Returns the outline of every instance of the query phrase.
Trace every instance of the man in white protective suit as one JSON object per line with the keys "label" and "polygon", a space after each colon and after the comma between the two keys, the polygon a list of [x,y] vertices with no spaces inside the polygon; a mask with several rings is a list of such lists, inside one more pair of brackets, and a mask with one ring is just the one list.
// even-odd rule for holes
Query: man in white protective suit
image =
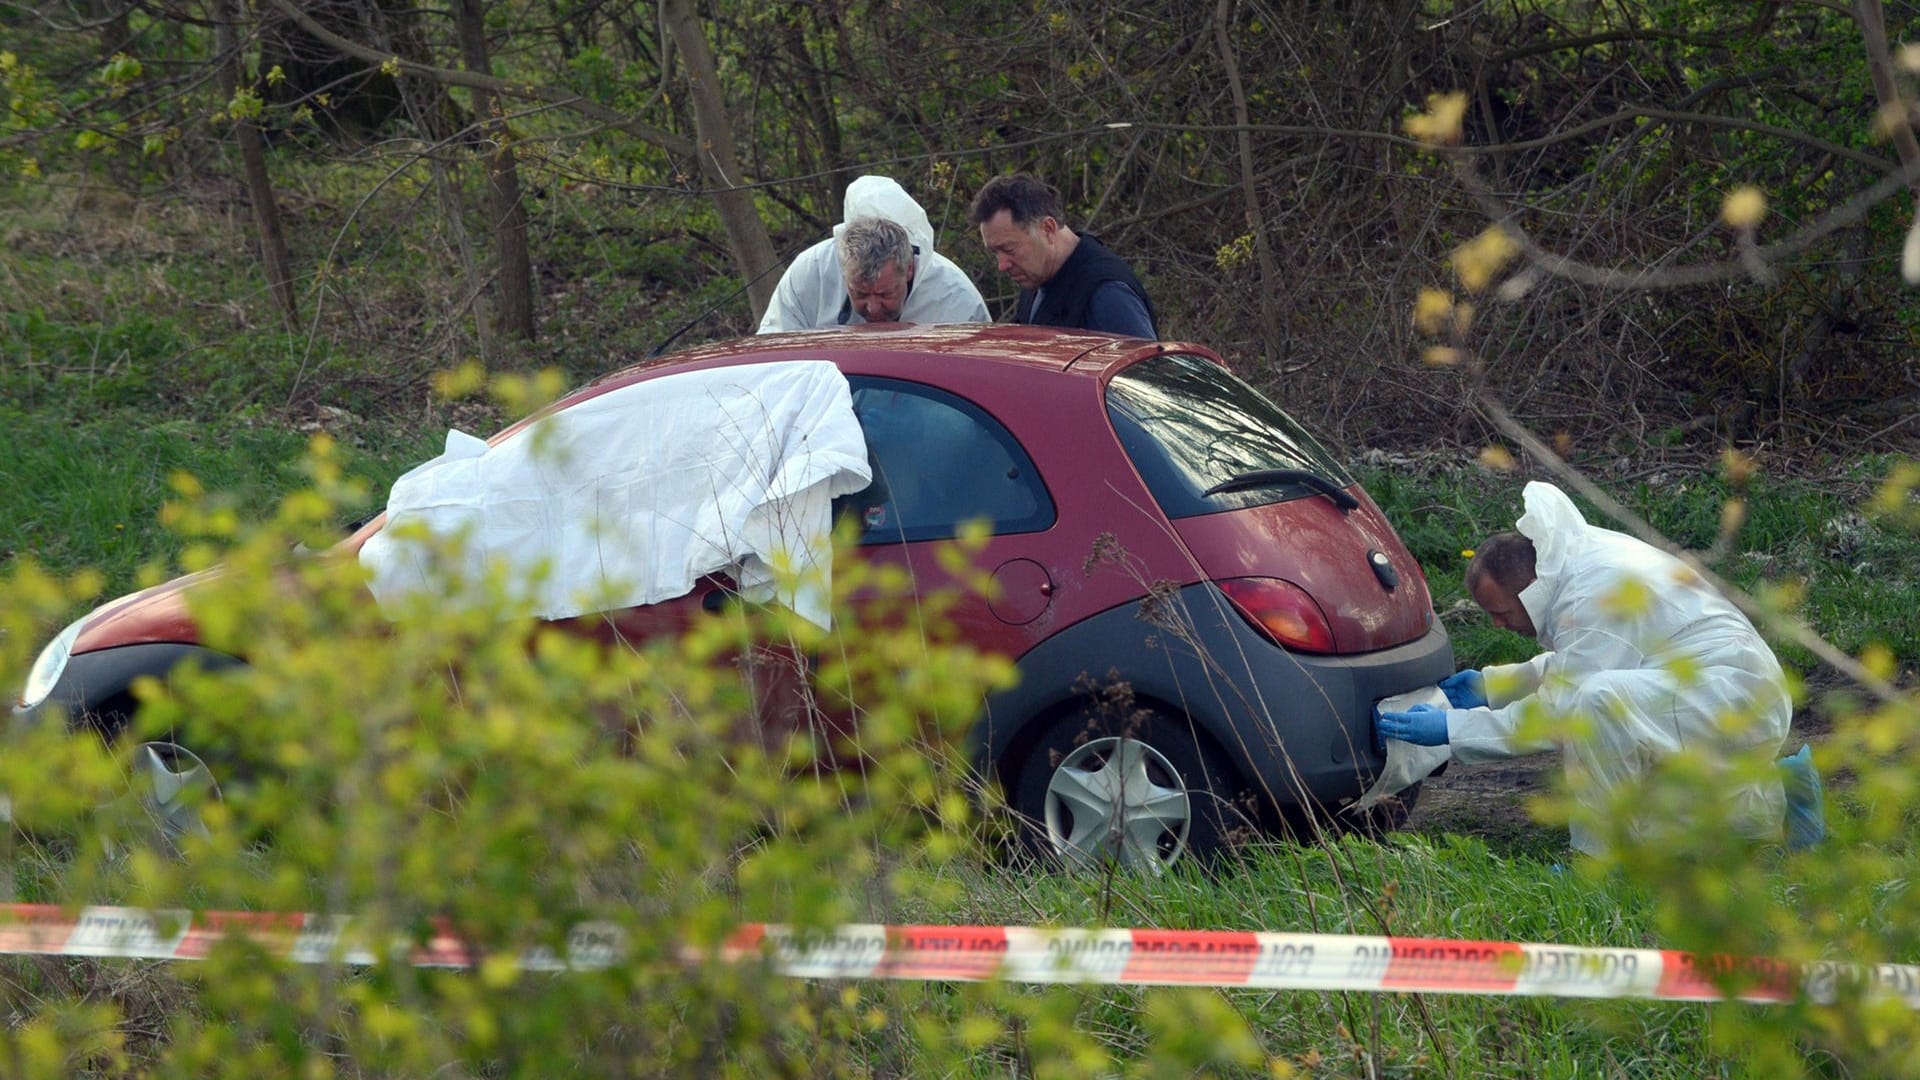
{"label": "man in white protective suit", "polygon": [[[1550,485],[1533,481],[1524,488],[1525,512],[1512,532],[1495,534],[1476,550],[1465,579],[1475,602],[1502,628],[1536,638],[1547,650],[1524,663],[1461,671],[1440,684],[1452,707],[1419,706],[1378,716],[1381,736],[1427,746],[1448,745],[1453,758],[1470,764],[1561,747],[1571,793],[1591,816],[1605,812],[1610,791],[1647,773],[1664,757],[1693,748],[1720,756],[1766,748],[1776,754],[1788,732],[1793,705],[1781,667],[1749,619],[1682,561],[1638,539],[1587,524],[1567,495]],[[1780,774],[1757,780],[1729,780],[1718,790],[1728,827],[1740,835],[1762,841],[1780,840],[1787,804]],[[1571,828],[1571,846],[1590,855],[1604,852],[1604,840],[1577,813]],[[1647,836],[1652,822],[1629,820],[1630,835]],[[1522,721],[1536,717],[1526,730],[1541,734],[1539,743],[1521,739]],[[1811,776],[1811,760],[1797,754]]]}
{"label": "man in white protective suit", "polygon": [[895,180],[871,174],[854,180],[846,189],[842,220],[831,237],[802,250],[785,272],[759,326],[758,333],[825,328],[871,322],[953,323],[990,321],[987,308],[977,288],[958,266],[934,250],[934,232],[926,212]]}

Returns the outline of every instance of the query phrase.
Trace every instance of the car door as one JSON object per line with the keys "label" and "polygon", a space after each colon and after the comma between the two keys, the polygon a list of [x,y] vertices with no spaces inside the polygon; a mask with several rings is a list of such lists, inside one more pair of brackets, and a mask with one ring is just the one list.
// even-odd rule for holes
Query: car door
{"label": "car door", "polygon": [[[927,635],[925,600],[944,593],[952,599],[942,623],[976,648],[1016,657],[1046,633],[1055,586],[1042,539],[1056,519],[1055,502],[1029,456],[1009,430],[978,404],[941,388],[901,379],[857,375],[849,377],[854,409],[865,435],[875,480],[864,490],[834,500],[834,519],[853,518],[857,544],[845,557],[904,571],[905,593],[871,586],[852,596],[852,647],[862,633],[895,630]],[[840,761],[860,707],[856,688],[819,685],[811,676],[821,665],[780,644],[766,644],[727,659],[740,667],[751,691],[756,727],[770,739],[807,733],[822,761]],[[705,579],[686,597],[597,617],[591,630],[604,637],[643,640],[684,631],[693,621],[723,614],[731,600],[731,583],[717,576]],[[990,536],[967,564],[993,584],[987,593],[967,589],[940,554],[974,521],[984,522]]]}
{"label": "car door", "polygon": [[[866,489],[835,501],[836,517],[853,517],[859,534],[854,556],[869,563],[903,569],[914,599],[923,601],[945,592],[952,602],[943,617],[961,639],[980,649],[1017,657],[1044,633],[1055,588],[1042,545],[1057,516],[1055,501],[1028,454],[1008,428],[975,402],[938,387],[900,379],[858,375],[849,378],[854,408],[865,433],[875,481]],[[870,588],[854,595],[855,615],[864,630],[887,625],[922,633],[925,626],[901,626],[927,611]],[[984,523],[988,534],[983,546],[966,560],[967,573],[957,574],[942,553],[973,522]],[[992,583],[985,593],[965,586],[969,575]]]}

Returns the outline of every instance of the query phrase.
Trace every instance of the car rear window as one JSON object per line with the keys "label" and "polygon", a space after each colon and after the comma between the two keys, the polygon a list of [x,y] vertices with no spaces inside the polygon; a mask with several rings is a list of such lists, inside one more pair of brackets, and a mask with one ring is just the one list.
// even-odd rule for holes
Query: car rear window
{"label": "car rear window", "polygon": [[1164,353],[1128,367],[1110,381],[1107,391],[1108,415],[1123,446],[1163,511],[1175,519],[1315,495],[1314,488],[1298,482],[1278,482],[1203,497],[1202,492],[1234,477],[1261,470],[1288,469],[1309,471],[1343,488],[1354,483],[1341,466],[1304,428],[1259,392],[1209,359],[1189,354]]}

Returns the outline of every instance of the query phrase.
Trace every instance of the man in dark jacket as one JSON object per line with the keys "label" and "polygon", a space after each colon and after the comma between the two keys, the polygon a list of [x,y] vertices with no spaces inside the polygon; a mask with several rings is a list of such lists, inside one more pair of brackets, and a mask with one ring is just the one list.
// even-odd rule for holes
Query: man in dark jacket
{"label": "man in dark jacket", "polygon": [[1091,235],[1078,235],[1063,224],[1064,209],[1058,191],[1029,174],[1017,174],[991,179],[975,196],[969,216],[998,265],[1022,290],[1012,319],[1019,323],[1082,328],[1151,339],[1158,337],[1154,312],[1145,290],[1128,265]]}

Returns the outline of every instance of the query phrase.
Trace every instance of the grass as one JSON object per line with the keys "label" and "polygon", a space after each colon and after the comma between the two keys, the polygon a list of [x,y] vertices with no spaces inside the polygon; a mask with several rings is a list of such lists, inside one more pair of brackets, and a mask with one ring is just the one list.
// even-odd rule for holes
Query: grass
{"label": "grass", "polygon": [[[261,519],[269,515],[280,497],[307,482],[299,464],[311,434],[284,425],[243,420],[203,421],[158,418],[125,408],[78,417],[0,409],[0,458],[9,463],[9,479],[0,492],[0,559],[29,557],[60,573],[89,568],[103,572],[109,596],[132,589],[146,564],[170,565],[182,546],[179,538],[160,524],[159,509],[174,494],[170,480],[177,471],[193,475],[208,490],[226,493],[242,518]],[[348,473],[363,477],[372,491],[383,492],[404,468],[433,455],[433,432],[362,434],[344,431],[342,458]]]}

